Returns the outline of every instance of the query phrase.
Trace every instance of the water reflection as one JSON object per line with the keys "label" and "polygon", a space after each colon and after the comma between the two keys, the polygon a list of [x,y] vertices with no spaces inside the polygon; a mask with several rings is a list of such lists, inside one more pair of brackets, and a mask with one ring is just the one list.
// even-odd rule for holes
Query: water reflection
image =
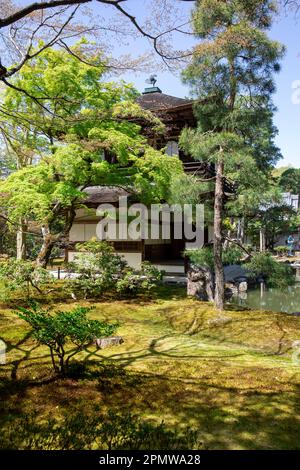
{"label": "water reflection", "polygon": [[275,288],[270,288],[266,289],[263,283],[258,287],[233,298],[232,299],[232,303],[242,306],[258,310],[270,310],[290,313],[299,312],[300,316],[300,283],[295,284],[294,286],[290,286],[282,290]]}

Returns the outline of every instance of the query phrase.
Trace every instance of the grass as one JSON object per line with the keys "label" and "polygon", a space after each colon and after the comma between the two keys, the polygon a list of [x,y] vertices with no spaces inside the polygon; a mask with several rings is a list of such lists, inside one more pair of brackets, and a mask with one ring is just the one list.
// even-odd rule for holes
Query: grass
{"label": "grass", "polygon": [[[36,412],[41,420],[50,416],[59,420],[67,413],[71,415],[79,411],[86,414],[92,413],[96,404],[103,413],[113,412],[124,414],[129,411],[150,422],[159,423],[163,420],[168,428],[198,429],[204,449],[300,449],[300,382],[299,365],[292,360],[292,342],[300,338],[300,318],[278,313],[232,310],[226,310],[227,322],[215,321],[217,315],[210,304],[187,299],[180,288],[162,288],[153,299],[140,298],[135,300],[107,300],[92,303],[96,307],[90,314],[92,318],[121,321],[121,326],[117,334],[123,335],[125,341],[122,345],[100,350],[91,346],[78,357],[87,365],[83,374],[62,379],[53,375],[47,348],[37,346],[31,337],[29,328],[12,310],[3,305],[0,314],[0,336],[8,345],[7,364],[1,366],[1,428],[5,429],[20,417]],[[71,309],[76,303],[58,303],[52,306]],[[81,306],[92,304],[87,302],[80,302]]]}

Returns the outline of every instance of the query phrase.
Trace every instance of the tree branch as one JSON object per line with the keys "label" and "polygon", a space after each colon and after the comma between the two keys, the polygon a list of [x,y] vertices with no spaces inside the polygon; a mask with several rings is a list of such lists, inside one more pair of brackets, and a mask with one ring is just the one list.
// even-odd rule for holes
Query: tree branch
{"label": "tree branch", "polygon": [[[11,220],[7,217],[2,214],[0,214],[0,219],[2,219],[6,222],[10,224],[15,226],[17,228],[21,228],[23,224],[15,222]],[[37,233],[25,230],[24,229],[24,233],[32,235],[41,239],[42,235]]]}
{"label": "tree branch", "polygon": [[231,237],[223,236],[223,239],[238,246],[240,248],[249,256],[247,257],[251,257],[251,254],[241,243],[234,239],[229,238]]}
{"label": "tree branch", "polygon": [[[50,1],[35,2],[19,10],[5,18],[0,18],[0,28],[8,26],[24,18],[32,13],[36,11],[62,6],[68,6],[82,4],[91,2],[91,0],[48,0]],[[105,4],[105,0],[100,0],[104,2]]]}
{"label": "tree branch", "polygon": [[[113,7],[130,21],[130,22],[139,33],[144,37],[150,40],[153,44],[154,49],[159,56],[165,61],[176,60],[191,56],[192,52],[180,53],[173,56],[165,53],[159,49],[158,40],[165,35],[175,31],[188,34],[180,29],[183,26],[189,22],[184,23],[174,27],[156,35],[154,35],[148,32],[140,25],[135,16],[131,14],[121,6],[121,3],[129,0],[96,0],[97,2],[105,5],[109,5]],[[52,8],[63,6],[69,6],[76,5],[76,10],[81,5],[90,3],[94,0],[47,0],[49,1],[34,2],[27,6],[16,11],[7,17],[5,18],[0,18],[0,29],[11,25],[37,11],[41,11]],[[0,62],[0,76],[7,77],[8,71]],[[10,75],[21,68],[23,64],[20,64],[14,70]],[[194,0],[178,0],[183,2],[192,1],[196,1]],[[28,60],[26,53],[23,62]]]}

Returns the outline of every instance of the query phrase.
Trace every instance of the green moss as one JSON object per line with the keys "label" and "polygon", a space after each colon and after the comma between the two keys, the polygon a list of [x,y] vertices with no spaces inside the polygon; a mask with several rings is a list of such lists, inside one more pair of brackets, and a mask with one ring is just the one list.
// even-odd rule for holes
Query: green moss
{"label": "green moss", "polygon": [[[27,326],[9,309],[0,311],[0,335],[8,344],[7,364],[1,367],[1,426],[7,426],[10,419],[36,411],[42,419],[48,416],[59,418],[66,412],[70,415],[79,411],[89,413],[97,404],[103,412],[120,412],[131,411],[145,419],[158,423],[164,420],[167,426],[192,427],[198,429],[206,449],[300,449],[299,414],[300,409],[299,392],[300,380],[299,367],[291,358],[293,340],[300,339],[300,319],[283,314],[264,312],[229,310],[225,312],[226,322],[218,322],[212,305],[184,298],[182,289],[164,288],[152,300],[147,299],[92,302],[95,307],[90,314],[91,318],[121,321],[119,332],[126,341],[121,345],[99,351],[92,345],[79,356],[83,363],[71,378],[60,379],[53,376],[47,348],[37,347],[31,337]],[[61,303],[54,307],[73,308],[74,304]],[[89,301],[79,305],[92,305]]]}

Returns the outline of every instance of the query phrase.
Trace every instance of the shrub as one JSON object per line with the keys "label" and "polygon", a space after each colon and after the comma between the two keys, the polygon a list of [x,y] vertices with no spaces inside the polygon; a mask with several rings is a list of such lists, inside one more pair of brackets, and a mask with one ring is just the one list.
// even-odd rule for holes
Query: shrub
{"label": "shrub", "polygon": [[[203,266],[208,268],[212,270],[214,269],[214,262],[213,249],[210,247],[205,247],[200,249],[186,250],[185,255],[190,259],[191,263],[197,266]],[[235,246],[231,246],[224,250],[223,249],[222,259],[224,265],[236,264],[240,263],[243,256],[243,251],[239,247]]]}
{"label": "shrub", "polygon": [[222,257],[223,263],[224,265],[228,265],[239,264],[245,253],[242,249],[237,246],[233,245],[231,245],[223,251]]}
{"label": "shrub", "polygon": [[122,257],[116,253],[113,247],[107,241],[100,241],[93,240],[76,246],[80,252],[76,253],[74,261],[69,265],[69,270],[76,275],[76,278],[67,280],[67,284],[76,298],[78,294],[82,294],[85,298],[92,297],[96,297],[109,290],[124,294],[129,294],[134,295],[140,292],[146,292],[151,290],[162,279],[162,273],[148,262],[142,263],[141,270],[135,270],[129,267]]}
{"label": "shrub", "polygon": [[80,251],[75,254],[73,262],[69,264],[69,270],[76,274],[76,278],[67,281],[69,287],[76,297],[78,293],[83,295],[84,298],[92,297],[96,297],[106,290],[114,287],[117,279],[120,277],[126,266],[126,262],[118,255],[110,244],[104,241],[92,240],[88,242],[76,245],[76,249]]}
{"label": "shrub", "polygon": [[278,254],[276,255],[282,256],[286,255],[288,252],[288,247],[286,246],[278,246],[274,248],[274,251]]}
{"label": "shrub", "polygon": [[266,283],[269,287],[273,287],[284,288],[291,285],[295,282],[295,277],[292,268],[288,266],[283,263],[280,263],[273,258],[270,253],[261,252],[254,255],[250,261],[243,266],[248,270],[248,272],[253,278],[261,276],[265,279]]}
{"label": "shrub", "polygon": [[194,249],[186,250],[185,253],[186,257],[187,256],[191,263],[197,266],[203,266],[213,270],[214,266],[214,261],[213,252],[212,248],[208,247],[203,247],[205,248],[198,249]]}
{"label": "shrub", "polygon": [[28,298],[30,295],[30,289],[33,288],[40,293],[44,293],[42,289],[54,283],[55,280],[47,270],[36,266],[32,261],[18,260],[15,258],[10,258],[0,262],[0,279],[4,285],[5,289],[9,291],[14,291],[20,289],[27,293]]}
{"label": "shrub", "polygon": [[116,288],[117,292],[124,294],[136,294],[140,292],[148,292],[152,290],[162,279],[163,273],[148,262],[143,262],[141,266],[141,270],[135,271],[132,269],[128,269],[124,272],[122,277],[118,280],[116,284]]}
{"label": "shrub", "polygon": [[[52,364],[55,371],[64,374],[68,368],[70,359],[84,349],[95,339],[109,336],[116,331],[118,324],[111,324],[96,320],[90,320],[86,315],[92,308],[77,307],[70,311],[57,311],[52,313],[48,310],[44,310],[35,304],[29,309],[18,307],[17,315],[31,325],[33,329],[33,337],[39,344],[48,346],[51,356]],[[65,350],[67,343],[72,343],[73,348],[70,353]]]}

